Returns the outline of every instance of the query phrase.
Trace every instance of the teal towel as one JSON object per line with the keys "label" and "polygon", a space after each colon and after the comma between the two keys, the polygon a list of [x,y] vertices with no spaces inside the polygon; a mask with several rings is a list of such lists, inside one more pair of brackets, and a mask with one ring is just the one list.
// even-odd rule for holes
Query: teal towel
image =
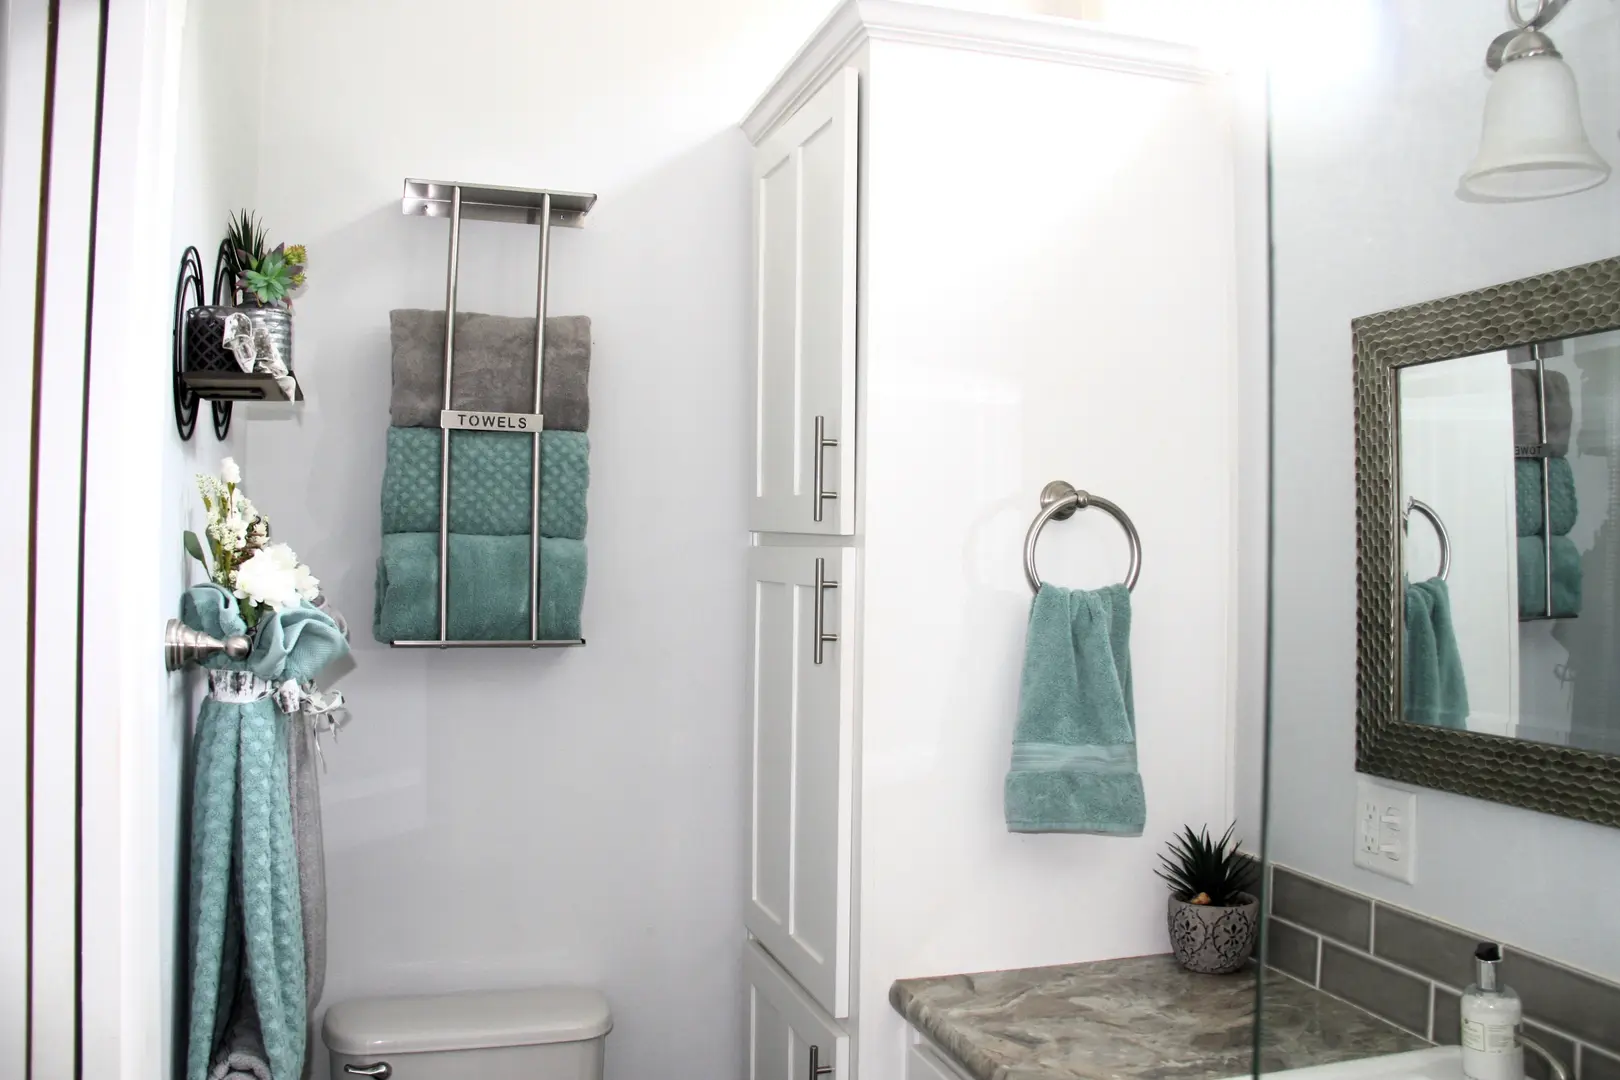
{"label": "teal towel", "polygon": [[[275,1080],[297,1080],[306,1054],[307,1009],[299,868],[290,807],[286,718],[269,698],[236,704],[209,697],[204,699],[195,726],[190,861],[190,1000],[186,1080],[204,1080],[235,1008],[255,1008],[266,1057]],[[260,621],[249,658],[233,661],[222,653],[206,661],[207,668],[248,671],[276,683],[309,680],[349,649],[340,630],[327,614],[307,604]],[[188,626],[220,638],[246,632],[234,598],[218,585],[190,588],[182,601],[181,618]]]}
{"label": "teal towel", "polygon": [[[528,640],[530,602],[526,585],[529,575],[530,545],[529,536],[450,535],[448,637],[457,640]],[[380,642],[438,639],[438,537],[435,532],[384,535],[378,566],[373,635]],[[582,540],[542,538],[540,637],[548,640],[581,638],[580,617],[586,578],[586,546]]]}
{"label": "teal towel", "polygon": [[[1563,617],[1579,616],[1582,604],[1582,565],[1580,553],[1568,537],[1555,535],[1552,540],[1553,615]],[[1546,612],[1546,584],[1543,540],[1540,536],[1518,538],[1518,589],[1521,616],[1544,616]]]}
{"label": "teal towel", "polygon": [[[1540,460],[1516,460],[1517,534],[1521,537],[1541,535],[1542,531],[1542,476]],[[1549,462],[1549,508],[1554,536],[1563,536],[1570,532],[1577,518],[1578,506],[1572,468],[1566,458],[1551,458]]]}
{"label": "teal towel", "polygon": [[[450,532],[497,536],[528,535],[531,531],[532,435],[460,430],[451,432]],[[389,427],[382,493],[382,532],[388,533],[438,532],[441,465],[440,431],[431,428]],[[589,482],[589,441],[585,432],[549,431],[542,432],[540,533],[544,537],[584,539],[586,527],[586,498]]]}
{"label": "teal towel", "polygon": [[1043,585],[1034,599],[1030,614],[1011,766],[1005,782],[1004,798],[1006,825],[1012,832],[1076,832],[1123,836],[1141,836],[1145,822],[1145,797],[1137,767],[1129,637],[1131,618],[1129,592],[1122,584],[1088,592]]}
{"label": "teal towel", "polygon": [[1462,662],[1454,631],[1448,588],[1444,580],[1433,578],[1406,587],[1402,682],[1405,719],[1410,722],[1464,730],[1470,711]]}

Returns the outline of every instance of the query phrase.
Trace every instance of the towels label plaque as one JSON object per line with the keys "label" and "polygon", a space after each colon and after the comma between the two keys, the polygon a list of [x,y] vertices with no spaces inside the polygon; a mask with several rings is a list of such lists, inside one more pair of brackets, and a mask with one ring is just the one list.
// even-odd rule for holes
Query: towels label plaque
{"label": "towels label plaque", "polygon": [[466,410],[442,410],[439,427],[446,429],[467,429],[533,433],[543,431],[543,414],[474,411]]}

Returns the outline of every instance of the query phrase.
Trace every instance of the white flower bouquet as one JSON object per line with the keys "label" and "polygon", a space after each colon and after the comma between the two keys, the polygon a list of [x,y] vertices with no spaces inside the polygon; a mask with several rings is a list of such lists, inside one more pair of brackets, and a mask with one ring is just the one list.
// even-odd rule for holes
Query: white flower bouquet
{"label": "white flower bouquet", "polygon": [[270,543],[270,523],[242,492],[240,470],[232,458],[223,459],[219,476],[198,474],[197,481],[208,518],[206,548],[194,532],[186,531],[183,538],[186,551],[200,562],[212,581],[232,592],[238,601],[242,620],[252,629],[263,616],[319,598],[319,582],[286,543]]}

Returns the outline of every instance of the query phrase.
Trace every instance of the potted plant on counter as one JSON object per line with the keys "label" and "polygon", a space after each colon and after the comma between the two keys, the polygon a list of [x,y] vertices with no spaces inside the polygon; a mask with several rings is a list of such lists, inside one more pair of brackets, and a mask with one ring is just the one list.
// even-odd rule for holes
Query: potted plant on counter
{"label": "potted plant on counter", "polygon": [[1241,851],[1241,842],[1233,839],[1234,824],[1217,841],[1211,838],[1207,826],[1195,833],[1189,825],[1168,844],[1169,853],[1160,855],[1162,866],[1155,872],[1170,885],[1168,924],[1173,952],[1178,962],[1190,971],[1207,974],[1227,974],[1243,969],[1253,952],[1259,931],[1259,900],[1251,893],[1259,877],[1254,861]]}

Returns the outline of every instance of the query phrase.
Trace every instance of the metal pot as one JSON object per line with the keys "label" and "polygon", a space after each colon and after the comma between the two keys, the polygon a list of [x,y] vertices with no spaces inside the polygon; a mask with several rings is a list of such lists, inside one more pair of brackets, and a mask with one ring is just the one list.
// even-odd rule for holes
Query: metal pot
{"label": "metal pot", "polygon": [[185,370],[193,372],[226,373],[240,372],[240,368],[233,354],[223,341],[224,320],[233,313],[245,314],[257,327],[262,327],[275,343],[290,371],[294,366],[292,352],[292,313],[285,308],[249,306],[203,306],[189,309],[186,313]]}
{"label": "metal pot", "polygon": [[1227,974],[1243,969],[1252,954],[1258,938],[1260,913],[1258,900],[1246,892],[1236,895],[1241,902],[1227,907],[1193,904],[1173,896],[1169,897],[1168,924],[1173,953],[1182,966],[1193,972],[1207,974]]}

